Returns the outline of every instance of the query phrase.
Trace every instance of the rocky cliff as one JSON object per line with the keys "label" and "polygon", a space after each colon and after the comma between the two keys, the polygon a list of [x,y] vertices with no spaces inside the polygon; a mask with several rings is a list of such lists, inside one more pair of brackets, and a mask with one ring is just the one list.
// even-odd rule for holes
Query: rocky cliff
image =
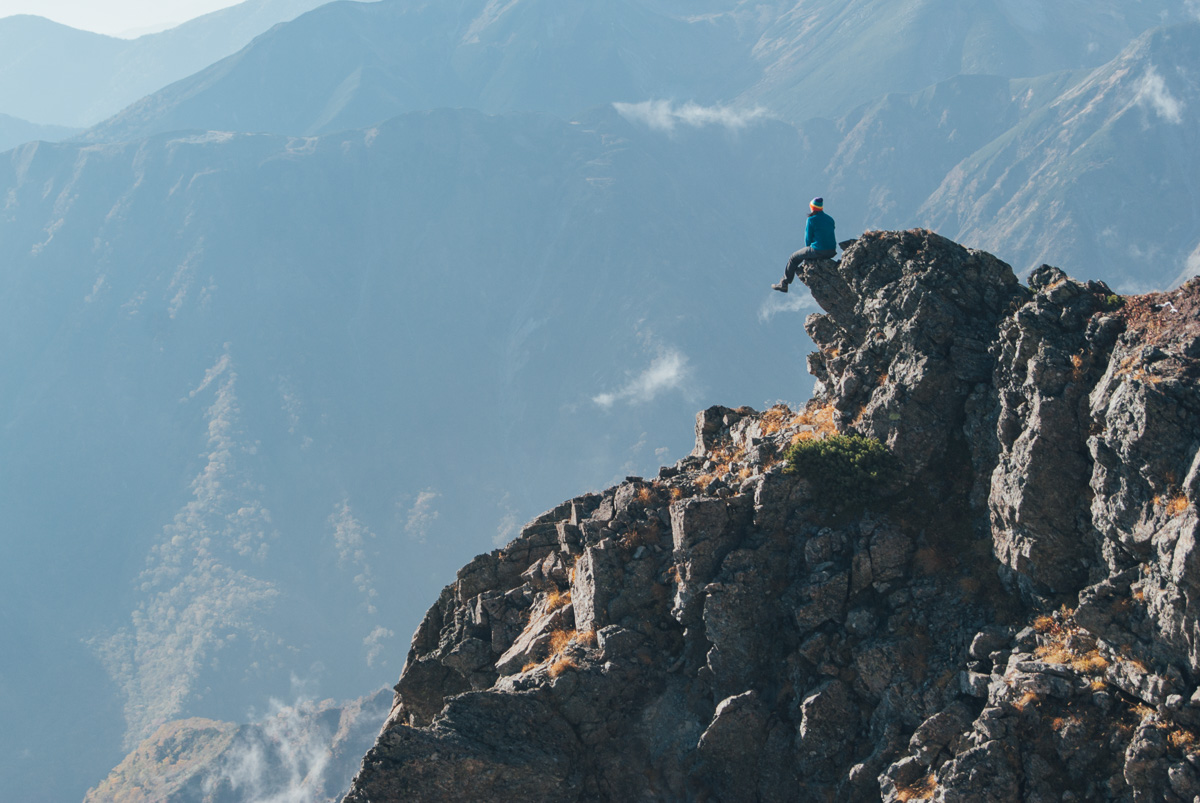
{"label": "rocky cliff", "polygon": [[[1200,565],[1196,502],[1200,489],[1200,279],[1168,294],[1123,298],[1045,265],[1022,287],[1007,264],[924,231],[868,233],[836,261],[809,263],[802,278],[823,310],[805,323],[819,350],[808,359],[818,393],[803,411],[711,408],[698,415],[695,451],[653,479],[631,477],[616,487],[570,500],[530,522],[512,544],[468,563],[430,609],[415,636],[386,724],[345,800],[351,803],[411,800],[937,800],[941,801],[1192,800],[1200,793]],[[868,436],[888,445],[899,469],[862,505],[786,469],[785,449],[841,433]]]}

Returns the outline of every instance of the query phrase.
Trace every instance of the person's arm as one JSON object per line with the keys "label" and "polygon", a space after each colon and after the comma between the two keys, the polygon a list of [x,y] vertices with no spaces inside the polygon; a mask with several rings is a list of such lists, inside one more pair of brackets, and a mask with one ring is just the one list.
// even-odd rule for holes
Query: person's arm
{"label": "person's arm", "polygon": [[805,247],[812,247],[816,240],[816,233],[814,223],[814,217],[810,215],[807,219],[805,230]]}

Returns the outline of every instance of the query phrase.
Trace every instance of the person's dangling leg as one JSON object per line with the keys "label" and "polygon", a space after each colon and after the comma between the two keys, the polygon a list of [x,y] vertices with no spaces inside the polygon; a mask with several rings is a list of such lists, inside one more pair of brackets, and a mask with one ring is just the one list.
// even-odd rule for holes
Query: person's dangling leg
{"label": "person's dangling leg", "polygon": [[806,247],[797,251],[790,257],[785,269],[785,277],[781,282],[772,286],[773,289],[786,293],[791,282],[795,280],[796,274],[800,263],[813,249]]}

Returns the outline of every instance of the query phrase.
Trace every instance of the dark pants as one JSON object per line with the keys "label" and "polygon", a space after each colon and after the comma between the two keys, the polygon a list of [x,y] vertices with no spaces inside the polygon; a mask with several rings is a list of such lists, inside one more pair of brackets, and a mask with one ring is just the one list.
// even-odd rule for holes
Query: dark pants
{"label": "dark pants", "polygon": [[791,283],[795,278],[798,269],[801,262],[807,260],[830,259],[836,255],[836,249],[828,250],[817,250],[810,247],[804,247],[794,253],[790,258],[786,267],[785,277],[782,283],[785,287]]}

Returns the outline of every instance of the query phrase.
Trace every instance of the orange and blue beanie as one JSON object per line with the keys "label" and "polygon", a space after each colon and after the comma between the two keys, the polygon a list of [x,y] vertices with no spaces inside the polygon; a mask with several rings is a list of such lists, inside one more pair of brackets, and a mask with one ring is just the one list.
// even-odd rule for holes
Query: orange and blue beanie
{"label": "orange and blue beanie", "polygon": [[813,199],[810,203],[810,209],[815,212],[818,211],[823,211],[823,197],[818,197]]}

